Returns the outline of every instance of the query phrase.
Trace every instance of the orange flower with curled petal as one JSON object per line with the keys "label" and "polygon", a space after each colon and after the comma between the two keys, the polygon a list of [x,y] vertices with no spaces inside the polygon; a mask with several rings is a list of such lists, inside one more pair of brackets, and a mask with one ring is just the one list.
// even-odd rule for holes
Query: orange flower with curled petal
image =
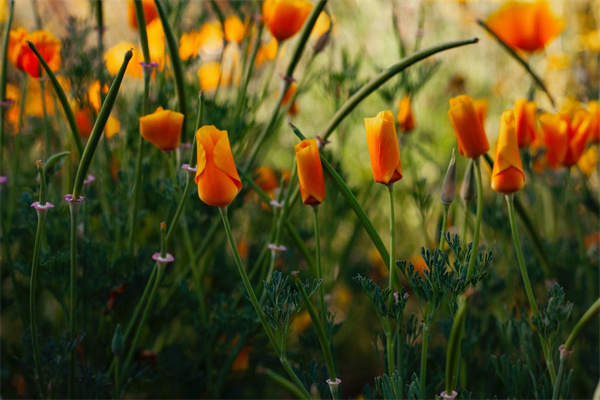
{"label": "orange flower with curled petal", "polygon": [[378,113],[376,117],[364,119],[366,128],[367,140],[374,180],[379,183],[389,185],[401,179],[402,175],[399,146],[392,112],[389,110]]}
{"label": "orange flower with curled petal", "polygon": [[401,100],[399,105],[399,109],[397,118],[398,124],[398,128],[400,132],[408,133],[412,131],[415,127],[415,120],[413,112],[411,106],[411,100],[409,96],[404,96]]}
{"label": "orange flower with curled petal", "polygon": [[302,200],[305,205],[317,205],[322,203],[325,198],[325,184],[323,174],[322,166],[319,154],[318,145],[316,139],[306,139],[295,146],[299,184]]}
{"label": "orange flower with curled petal", "polygon": [[[149,24],[158,17],[158,12],[154,0],[141,0],[144,12],[145,20],[147,26]],[[134,2],[133,0],[129,0],[128,5],[128,20],[129,24],[132,29],[138,29],[137,17],[136,16]]]}
{"label": "orange flower with curled petal", "polygon": [[550,169],[558,168],[562,165],[567,152],[568,140],[568,125],[566,121],[560,118],[560,116],[556,114],[543,113],[539,117],[539,121],[542,129],[543,137],[543,141],[546,149],[545,153],[546,157],[546,163]]}
{"label": "orange flower with curled petal", "polygon": [[290,38],[299,32],[313,8],[313,4],[307,0],[264,0],[262,10],[263,21],[273,36],[280,42]]}
{"label": "orange flower with curled petal", "polygon": [[179,145],[184,115],[178,112],[163,109],[162,107],[158,107],[154,113],[143,116],[139,118],[140,133],[142,137],[151,143],[160,150],[165,152],[175,150]]}
{"label": "orange flower with curled petal", "polygon": [[7,57],[14,64],[16,68],[25,72],[29,75],[35,78],[40,78],[43,73],[43,68],[33,50],[28,46],[27,42],[33,43],[52,71],[55,72],[61,67],[61,58],[60,54],[61,48],[61,42],[49,32],[44,30],[27,33],[24,29],[20,28],[15,31],[11,31],[9,38],[9,47],[7,50]]}
{"label": "orange flower with curled petal", "polygon": [[220,131],[213,125],[201,127],[196,133],[197,151],[197,172],[195,178],[198,188],[199,198],[208,205],[221,207],[229,205],[240,191],[243,186],[239,177],[229,143],[227,131]]}
{"label": "orange flower with curled petal", "polygon": [[469,158],[476,158],[489,150],[489,144],[482,124],[483,112],[477,111],[471,98],[466,95],[461,95],[449,100],[450,106],[448,113],[456,134],[459,151],[461,154]]}
{"label": "orange flower with curled petal", "polygon": [[536,139],[536,135],[537,127],[536,123],[537,107],[534,101],[528,101],[524,98],[520,98],[515,101],[514,106],[515,127],[518,140],[519,148],[529,147]]}
{"label": "orange flower with curled petal", "polygon": [[245,32],[245,28],[243,23],[240,18],[236,15],[231,15],[225,19],[224,24],[224,30],[225,38],[227,42],[232,42],[241,43],[243,39]]}
{"label": "orange flower with curled petal", "polygon": [[502,6],[494,13],[489,16],[486,22],[487,26],[504,42],[510,47],[529,52],[533,52],[544,49],[548,43],[561,33],[564,28],[565,23],[563,19],[554,15],[551,11],[547,1],[538,1],[534,3],[511,1]]}
{"label": "orange flower with curled petal", "polygon": [[493,190],[499,193],[508,194],[513,193],[522,189],[525,181],[525,176],[519,151],[518,141],[515,126],[515,118],[513,110],[507,110],[502,113],[500,121],[500,127],[495,160],[492,172],[492,180],[491,185]]}

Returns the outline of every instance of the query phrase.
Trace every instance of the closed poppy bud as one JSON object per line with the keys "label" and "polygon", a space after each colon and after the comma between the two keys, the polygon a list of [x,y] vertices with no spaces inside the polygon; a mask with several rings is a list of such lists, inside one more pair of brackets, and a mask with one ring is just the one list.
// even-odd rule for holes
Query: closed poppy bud
{"label": "closed poppy bud", "polygon": [[300,31],[305,21],[312,10],[313,4],[307,0],[264,0],[262,10],[263,21],[273,36],[280,42],[290,38]]}
{"label": "closed poppy bud", "polygon": [[524,98],[520,98],[515,101],[514,106],[515,126],[519,148],[529,147],[532,142],[536,140],[536,121],[537,107],[534,101],[528,101]]}
{"label": "closed poppy bud", "polygon": [[140,129],[140,133],[142,137],[151,143],[157,148],[162,151],[171,151],[176,149],[179,145],[184,115],[178,112],[163,109],[162,107],[158,107],[154,113],[143,116],[139,118]]}
{"label": "closed poppy bud", "polygon": [[367,141],[370,157],[374,180],[379,183],[388,185],[402,179],[402,173],[399,146],[392,112],[390,110],[379,112],[375,118],[365,118],[365,124],[367,137]]}
{"label": "closed poppy bud", "polygon": [[415,121],[411,106],[411,100],[409,96],[404,96],[400,102],[398,114],[397,118],[399,131],[402,132],[408,133],[415,128]]}
{"label": "closed poppy bud", "polygon": [[492,172],[492,180],[491,185],[493,190],[499,193],[508,194],[513,193],[522,189],[525,181],[525,177],[519,150],[515,126],[515,118],[512,110],[507,110],[502,113],[500,121],[500,127],[495,160]]}
{"label": "closed poppy bud", "polygon": [[465,172],[461,186],[460,196],[466,206],[468,204],[472,201],[477,198],[475,177],[473,172],[474,168],[473,164],[469,163]]}
{"label": "closed poppy bud", "polygon": [[470,158],[476,158],[485,153],[489,150],[489,144],[483,126],[481,119],[482,112],[477,112],[472,99],[466,95],[462,95],[449,99],[450,107],[448,114],[452,124],[456,133],[457,141],[460,154]]}
{"label": "closed poppy bud", "polygon": [[556,16],[551,12],[549,5],[547,1],[538,1],[534,3],[518,2],[507,2],[494,13],[488,17],[486,24],[502,41],[512,48],[533,52],[544,49],[547,44],[562,32],[565,24],[563,19]]}
{"label": "closed poppy bud", "polygon": [[[148,24],[158,17],[158,12],[154,0],[141,0],[144,12],[145,20],[146,24]],[[135,10],[134,0],[129,0],[128,5],[128,20],[129,24],[132,29],[137,29],[138,25]]]}
{"label": "closed poppy bud", "polygon": [[201,127],[196,133],[197,151],[197,172],[195,177],[195,181],[198,186],[198,190],[199,198],[208,205],[221,207],[229,205],[241,190],[242,184],[236,168],[229,141],[227,131],[220,131],[213,125]]}
{"label": "closed poppy bud", "polygon": [[568,138],[568,126],[567,122],[561,119],[559,115],[555,114],[544,113],[539,116],[539,121],[541,126],[544,139],[546,160],[548,167],[553,169],[561,167],[567,152]]}
{"label": "closed poppy bud", "polygon": [[591,115],[590,128],[589,126],[590,131],[590,135],[589,140],[595,143],[600,143],[600,107],[598,101],[590,101],[588,104],[588,109]]}
{"label": "closed poppy bud", "polygon": [[302,200],[304,204],[317,205],[322,203],[325,198],[325,186],[321,161],[319,154],[318,145],[316,139],[306,139],[295,146],[299,184]]}
{"label": "closed poppy bud", "polygon": [[43,58],[48,64],[51,70],[55,72],[61,67],[61,58],[60,54],[61,48],[61,44],[60,40],[56,38],[48,31],[37,31],[28,34],[23,37],[21,45],[16,54],[15,66],[19,69],[25,72],[32,77],[36,78],[40,78],[43,70],[36,55],[27,44],[27,42],[33,43]]}
{"label": "closed poppy bud", "polygon": [[450,205],[453,201],[455,196],[456,178],[455,150],[453,147],[452,152],[452,156],[444,180],[442,187],[441,196],[441,203],[444,205]]}

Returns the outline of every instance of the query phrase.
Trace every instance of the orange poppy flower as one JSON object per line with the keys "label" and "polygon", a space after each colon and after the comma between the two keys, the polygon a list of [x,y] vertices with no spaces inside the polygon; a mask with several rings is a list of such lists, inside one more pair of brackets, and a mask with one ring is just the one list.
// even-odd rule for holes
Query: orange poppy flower
{"label": "orange poppy flower", "polygon": [[143,57],[141,57],[141,50],[140,52],[132,42],[120,42],[107,50],[104,57],[107,69],[111,76],[116,76],[122,64],[124,55],[128,50],[133,49],[133,56],[128,65],[126,71],[126,75],[138,78],[143,78],[143,69],[140,63],[143,62]]}
{"label": "orange poppy flower", "polygon": [[211,61],[201,65],[197,72],[201,89],[208,91],[212,91],[216,89],[219,83],[221,75],[221,64],[217,61]]}
{"label": "orange poppy flower", "polygon": [[398,124],[398,128],[400,132],[408,133],[412,131],[415,127],[415,120],[413,112],[411,106],[411,100],[409,96],[404,96],[401,100],[399,105],[399,109],[397,118]]}
{"label": "orange poppy flower", "polygon": [[245,28],[243,23],[237,15],[231,15],[225,19],[224,24],[224,28],[225,38],[227,42],[232,42],[241,43],[243,39],[245,32]]}
{"label": "orange poppy flower", "polygon": [[557,114],[542,113],[539,117],[539,121],[542,129],[543,137],[543,141],[545,148],[546,163],[548,167],[552,169],[561,167],[567,152],[568,140],[568,125],[566,121],[560,118],[561,117]]}
{"label": "orange poppy flower", "polygon": [[560,34],[564,28],[565,24],[563,19],[554,15],[551,11],[547,1],[538,1],[534,3],[511,1],[501,7],[495,12],[489,16],[486,22],[487,26],[505,43],[511,47],[529,52],[533,52],[544,49],[548,43]]}
{"label": "orange poppy flower", "polygon": [[217,22],[204,23],[199,31],[192,30],[192,31],[182,34],[179,43],[179,55],[182,60],[187,60],[198,56],[199,52],[203,52],[210,56],[213,56],[217,54],[222,50],[224,33],[219,23]]}
{"label": "orange poppy flower", "polygon": [[120,131],[120,124],[119,120],[112,116],[109,116],[105,126],[105,132],[107,139],[110,139],[116,134]]}
{"label": "orange poppy flower", "polygon": [[579,159],[577,165],[580,170],[584,175],[589,176],[597,169],[600,158],[599,149],[598,151],[598,146],[590,146],[582,155]]}
{"label": "orange poppy flower", "polygon": [[213,125],[201,127],[196,133],[197,149],[197,172],[195,178],[198,188],[199,198],[208,205],[221,207],[230,204],[240,191],[243,186],[239,177],[229,143],[227,131],[220,131]]}
{"label": "orange poppy flower", "polygon": [[43,74],[43,68],[34,52],[28,46],[27,42],[31,42],[34,44],[41,55],[48,64],[54,73],[61,67],[61,58],[60,54],[61,48],[61,42],[49,32],[44,30],[27,33],[22,27],[15,31],[11,31],[9,37],[9,47],[7,50],[8,59],[14,64],[16,68],[25,72],[29,75],[35,78],[40,78]]}
{"label": "orange poppy flower", "polygon": [[317,40],[323,35],[329,31],[331,26],[332,21],[329,15],[323,10],[319,15],[311,32],[310,37],[311,40]]}
{"label": "orange poppy flower", "polygon": [[461,95],[449,100],[450,106],[448,113],[456,134],[460,154],[470,158],[476,158],[485,153],[489,150],[489,144],[483,126],[483,122],[484,114],[481,106],[476,110],[473,100],[468,95]]}
{"label": "orange poppy flower", "polygon": [[377,117],[364,119],[366,128],[367,140],[374,180],[379,183],[387,185],[394,183],[402,178],[402,173],[399,146],[392,111],[388,110],[377,113]]}
{"label": "orange poppy flower", "polygon": [[[142,0],[142,6],[143,6],[146,25],[150,24],[154,20],[158,18],[158,12],[154,0]],[[129,0],[128,5],[128,20],[129,24],[132,29],[138,29],[137,19],[135,11],[134,0]]]}
{"label": "orange poppy flower", "polygon": [[536,123],[537,107],[534,101],[528,101],[524,98],[520,98],[515,101],[514,106],[515,126],[519,148],[529,147],[532,142],[536,140],[536,135],[537,127]]}
{"label": "orange poppy flower", "polygon": [[163,109],[162,107],[158,107],[154,113],[143,116],[139,118],[140,133],[142,137],[151,143],[157,148],[162,151],[171,151],[176,149],[179,145],[184,115],[178,112]]}
{"label": "orange poppy flower", "polygon": [[[89,86],[88,91],[88,97],[90,105],[98,112],[101,107],[100,82],[96,80]],[[102,91],[105,96],[108,93],[109,87],[105,83]]]}
{"label": "orange poppy flower", "polygon": [[318,145],[316,139],[306,139],[295,146],[299,184],[302,200],[304,204],[315,205],[321,204],[325,198],[325,184],[323,174],[322,166],[319,154]]}
{"label": "orange poppy flower", "polygon": [[269,42],[261,45],[258,50],[256,55],[255,62],[256,66],[259,67],[266,62],[274,60],[277,55],[278,43],[276,39],[272,38]]}
{"label": "orange poppy flower", "polygon": [[492,180],[491,185],[493,190],[499,193],[509,194],[520,190],[524,187],[525,177],[520,155],[517,136],[515,126],[515,118],[513,110],[507,110],[502,113],[500,121],[500,127],[494,165],[492,172]]}
{"label": "orange poppy flower", "polygon": [[590,113],[583,109],[579,109],[571,116],[564,114],[559,114],[562,119],[567,122],[568,147],[563,164],[568,167],[575,165],[581,156],[586,146],[591,135],[590,127],[592,122],[592,117]]}
{"label": "orange poppy flower", "polygon": [[74,113],[75,115],[75,120],[78,127],[79,132],[82,138],[88,139],[92,131],[93,125],[93,120],[92,122],[93,117],[91,111],[87,106],[83,108],[76,108]]}
{"label": "orange poppy flower", "polygon": [[598,101],[590,101],[588,104],[588,110],[591,116],[590,127],[589,126],[590,131],[590,135],[589,140],[595,143],[600,143],[600,109]]}
{"label": "orange poppy flower", "polygon": [[280,42],[289,39],[299,32],[313,8],[313,4],[307,0],[264,0],[262,10],[263,21],[273,36]]}

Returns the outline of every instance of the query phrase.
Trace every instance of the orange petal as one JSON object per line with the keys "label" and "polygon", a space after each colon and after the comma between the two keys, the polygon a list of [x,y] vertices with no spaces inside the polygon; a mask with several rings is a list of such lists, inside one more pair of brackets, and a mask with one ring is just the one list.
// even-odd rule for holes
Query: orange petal
{"label": "orange petal", "polygon": [[559,115],[544,113],[539,116],[539,121],[542,128],[546,150],[546,160],[549,168],[557,168],[561,166],[566,155],[568,143],[568,126],[567,122],[561,119]]}
{"label": "orange petal", "polygon": [[598,101],[590,101],[588,104],[588,109],[591,115],[590,128],[590,141],[596,143],[600,143],[600,109]]}
{"label": "orange petal", "polygon": [[310,39],[313,40],[318,40],[321,36],[329,31],[331,23],[331,19],[328,14],[324,10],[319,15],[311,32]]}
{"label": "orange petal", "polygon": [[20,27],[15,30],[11,30],[9,34],[9,42],[7,52],[7,57],[13,65],[17,66],[17,60],[22,46],[27,44],[23,41],[27,35],[27,31],[23,28]]}
{"label": "orange petal", "polygon": [[[56,38],[48,31],[37,31],[26,35],[23,40],[32,42],[35,46],[52,71],[55,72],[61,67],[61,58],[60,56],[61,44],[60,40]],[[37,57],[25,42],[21,47],[18,54],[16,64],[17,68],[25,72],[34,78],[38,78],[43,74],[42,69]]]}
{"label": "orange petal", "polygon": [[588,142],[590,132],[591,116],[587,111],[581,110],[580,119],[569,131],[568,146],[567,152],[564,159],[563,164],[568,167],[575,165],[581,156]]}
{"label": "orange petal", "polygon": [[321,204],[325,198],[325,186],[322,167],[317,143],[316,139],[306,139],[295,146],[299,183],[303,204]]}
{"label": "orange petal", "polygon": [[199,79],[201,88],[207,91],[211,91],[216,89],[219,84],[219,81],[221,73],[221,67],[220,63],[216,61],[212,61],[201,65],[197,72],[197,75]]}
{"label": "orange petal", "polygon": [[313,8],[313,4],[307,0],[267,0],[263,2],[263,19],[270,32],[278,41],[282,41],[288,39],[296,34],[301,28]]}
{"label": "orange petal", "polygon": [[[146,26],[149,24],[158,17],[158,12],[154,0],[142,0],[142,4],[144,12]],[[129,24],[132,29],[138,29],[137,19],[133,0],[129,0],[128,5],[128,20]]]}
{"label": "orange petal", "polygon": [[120,123],[115,117],[111,116],[109,116],[105,126],[105,132],[107,139],[110,139],[116,134],[120,131]]}
{"label": "orange petal", "polygon": [[486,153],[489,149],[489,144],[481,122],[481,110],[478,115],[473,104],[473,100],[467,95],[461,95],[449,100],[450,106],[448,113],[456,134],[459,152],[469,158],[475,158]]}
{"label": "orange petal", "polygon": [[520,148],[529,147],[532,142],[536,139],[536,121],[537,107],[534,101],[528,101],[524,98],[519,98],[514,102],[515,125],[519,146]]}
{"label": "orange petal", "polygon": [[399,148],[394,121],[393,115],[390,110],[379,112],[375,118],[364,118],[367,136],[367,140],[374,180],[379,183],[385,184],[389,184],[401,179],[402,177]]}
{"label": "orange petal", "polygon": [[163,110],[160,106],[155,112],[139,118],[140,124],[140,133],[142,137],[151,143],[161,151],[171,151],[176,149],[179,145],[184,115],[178,112]]}
{"label": "orange petal", "polygon": [[409,96],[404,96],[400,102],[398,114],[397,118],[399,129],[402,133],[403,132],[407,133],[411,131],[415,128],[415,121],[411,106],[411,100]]}
{"label": "orange petal", "polygon": [[225,19],[224,24],[225,38],[227,42],[232,42],[241,43],[243,39],[245,32],[245,28],[243,23],[237,15],[231,15]]}
{"label": "orange petal", "polygon": [[131,49],[133,49],[133,56],[127,67],[126,74],[137,78],[143,78],[143,71],[142,67],[139,63],[143,61],[140,57],[141,53],[136,48],[134,44],[130,42],[121,42],[111,47],[105,54],[106,68],[112,76],[116,76],[122,64],[125,53]]}
{"label": "orange petal", "polygon": [[525,177],[519,151],[518,143],[515,126],[515,118],[512,110],[505,110],[501,116],[500,127],[495,160],[492,173],[492,189],[497,192],[506,194],[515,192],[519,190],[523,187],[525,181]]}

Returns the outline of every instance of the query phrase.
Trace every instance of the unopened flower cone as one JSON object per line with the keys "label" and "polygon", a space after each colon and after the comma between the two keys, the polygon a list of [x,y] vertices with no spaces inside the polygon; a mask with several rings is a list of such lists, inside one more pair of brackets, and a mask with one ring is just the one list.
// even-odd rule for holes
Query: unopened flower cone
{"label": "unopened flower cone", "polygon": [[515,127],[515,118],[512,110],[505,110],[501,116],[499,133],[495,160],[492,175],[492,181],[491,185],[493,190],[499,193],[510,194],[522,189],[525,181],[525,176],[520,156],[518,142]]}

